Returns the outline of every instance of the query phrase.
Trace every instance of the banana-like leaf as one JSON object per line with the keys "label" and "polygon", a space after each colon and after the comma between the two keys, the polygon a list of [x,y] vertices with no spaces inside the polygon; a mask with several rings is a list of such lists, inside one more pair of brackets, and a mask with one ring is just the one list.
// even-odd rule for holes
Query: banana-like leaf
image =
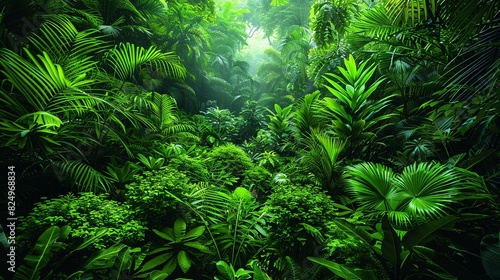
{"label": "banana-like leaf", "polygon": [[201,236],[205,231],[206,227],[204,226],[199,226],[195,228],[186,233],[184,237],[183,236],[183,240],[188,241],[193,240]]}
{"label": "banana-like leaf", "polygon": [[325,267],[335,274],[343,279],[352,280],[374,280],[379,279],[371,271],[349,267],[342,264],[339,264],[335,262],[319,258],[312,257],[308,257],[307,259],[314,262],[319,264],[324,267]]}
{"label": "banana-like leaf", "polygon": [[140,272],[145,272],[157,267],[166,263],[168,263],[168,261],[173,259],[173,254],[171,253],[167,253],[165,254],[161,254],[151,259],[144,264],[139,271]]}
{"label": "banana-like leaf", "polygon": [[84,266],[86,269],[90,270],[108,268],[113,267],[114,264],[117,257],[122,250],[128,246],[121,244],[116,244],[104,250],[96,252],[95,254],[90,257],[90,258]]}
{"label": "banana-like leaf", "polygon": [[218,261],[216,264],[216,266],[219,272],[224,277],[223,279],[235,280],[235,272],[233,267],[229,265],[224,261]]}
{"label": "banana-like leaf", "polygon": [[132,262],[131,259],[132,257],[130,247],[126,246],[121,249],[118,254],[113,265],[113,269],[116,273],[116,275],[115,280],[120,280],[122,275],[122,271],[127,270],[130,268]]}
{"label": "banana-like leaf", "polygon": [[107,234],[108,230],[106,229],[101,229],[93,236],[87,239],[76,248],[70,252],[70,254],[75,253],[73,252],[81,250],[83,249],[94,243],[100,239],[102,237]]}
{"label": "banana-like leaf", "polygon": [[69,227],[60,228],[56,226],[53,226],[45,231],[38,239],[35,245],[24,259],[25,263],[20,267],[19,267],[14,276],[14,279],[23,279],[28,280],[39,279],[41,271],[50,261],[54,253],[58,251],[61,247],[61,243],[57,241],[60,237],[61,232],[69,231]]}
{"label": "banana-like leaf", "polygon": [[151,280],[164,280],[168,278],[169,274],[162,271],[156,270],[152,272],[151,272],[146,279]]}
{"label": "banana-like leaf", "polygon": [[357,237],[361,240],[365,242],[371,247],[375,244],[376,241],[374,237],[364,229],[358,226],[352,224],[342,219],[335,219],[334,222],[339,228],[348,234]]}
{"label": "banana-like leaf", "polygon": [[381,248],[383,257],[390,262],[396,272],[399,269],[401,261],[401,254],[402,250],[400,238],[392,227],[386,215],[382,220],[382,229],[384,233],[384,239],[383,237]]}
{"label": "banana-like leaf", "polygon": [[430,248],[423,246],[413,246],[412,250],[419,256],[435,266],[437,268],[445,272],[449,275],[457,278],[464,279],[481,279],[480,277],[472,272],[464,266],[452,260],[446,256]]}
{"label": "banana-like leaf", "polygon": [[406,233],[402,239],[402,243],[405,248],[412,251],[413,246],[420,245],[424,245],[421,243],[430,237],[437,231],[443,229],[448,229],[448,230],[452,229],[455,223],[460,219],[454,216],[444,216],[442,218],[419,225]]}

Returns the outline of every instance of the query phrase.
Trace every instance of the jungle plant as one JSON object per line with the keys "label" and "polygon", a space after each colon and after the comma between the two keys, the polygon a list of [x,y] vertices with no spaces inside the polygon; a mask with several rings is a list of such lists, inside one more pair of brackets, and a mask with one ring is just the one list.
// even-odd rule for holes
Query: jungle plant
{"label": "jungle plant", "polygon": [[166,227],[166,228],[160,230],[154,229],[155,234],[166,241],[165,244],[149,252],[148,255],[153,257],[145,262],[139,273],[143,272],[147,273],[156,268],[162,265],[161,272],[171,275],[178,266],[179,266],[183,273],[187,273],[192,267],[196,253],[213,254],[213,253],[208,246],[202,243],[201,238],[206,229],[204,225],[199,226],[187,231],[186,228],[186,223],[183,219],[179,218],[175,222],[173,228]]}
{"label": "jungle plant", "polygon": [[165,162],[165,158],[159,157],[149,156],[147,157],[142,154],[138,154],[137,156],[139,160],[147,169],[148,170],[152,171],[153,170],[159,170],[164,166]]}
{"label": "jungle plant", "polygon": [[226,280],[247,279],[252,279],[252,274],[251,276],[252,271],[241,268],[235,271],[234,267],[230,264],[228,265],[226,262],[222,261],[218,261],[216,264],[218,270],[221,275],[217,276],[214,277],[215,280]]}
{"label": "jungle plant", "polygon": [[146,228],[137,220],[133,218],[133,212],[129,205],[106,199],[105,195],[95,195],[91,193],[81,193],[78,197],[70,194],[49,200],[45,198],[42,202],[36,203],[33,211],[21,219],[21,224],[19,229],[24,234],[19,238],[19,242],[29,247],[41,233],[54,224],[58,226],[69,225],[72,229],[70,237],[75,239],[68,240],[68,243],[75,241],[79,238],[84,239],[89,238],[93,236],[102,229],[107,229],[105,236],[101,236],[94,241],[92,247],[99,249],[103,249],[116,243],[120,243],[132,245],[138,245],[144,240]]}
{"label": "jungle plant", "polygon": [[274,149],[279,152],[284,152],[288,149],[292,149],[289,147],[292,143],[291,139],[292,139],[293,130],[292,121],[294,113],[292,111],[292,104],[284,108],[277,104],[275,104],[274,107],[275,113],[268,109],[270,115],[268,115],[269,118],[268,127],[271,133],[271,136],[274,143]]}
{"label": "jungle plant", "polygon": [[248,157],[242,149],[238,147],[233,144],[228,144],[226,145],[220,146],[212,149],[209,153],[206,154],[206,165],[209,171],[209,172],[216,171],[222,171],[236,178],[240,181],[244,179],[244,173],[252,168],[253,166],[252,160]]}
{"label": "jungle plant", "polygon": [[272,174],[265,168],[261,166],[254,166],[250,169],[244,173],[244,178],[241,185],[245,187],[249,190],[251,190],[254,195],[258,197],[262,196],[262,199],[258,199],[260,200],[264,199],[271,193],[272,187]]}
{"label": "jungle plant", "polygon": [[[433,279],[442,279],[448,277],[464,277],[470,279],[479,279],[484,272],[481,268],[469,266],[478,256],[472,253],[457,256],[457,248],[452,246],[448,242],[442,243],[450,234],[461,219],[455,216],[444,216],[438,219],[420,224],[408,231],[399,231],[394,228],[385,214],[376,226],[373,234],[367,226],[353,224],[341,219],[335,221],[337,226],[349,235],[356,237],[358,241],[365,242],[372,250],[385,264],[387,274],[394,279],[398,279],[422,276]],[[355,279],[381,279],[378,277],[373,277],[373,272],[366,269],[337,263],[316,258],[308,258],[328,268],[338,276]]]}
{"label": "jungle plant", "polygon": [[320,181],[324,189],[333,193],[334,182],[339,173],[339,157],[345,146],[345,141],[335,137],[333,137],[315,130],[313,130],[308,147],[301,159],[301,162],[306,169],[311,171]]}
{"label": "jungle plant", "polygon": [[56,226],[52,226],[41,233],[33,247],[29,251],[21,264],[15,273],[13,279],[27,279],[31,280],[38,279],[53,279],[53,277],[60,276],[60,273],[67,273],[66,276],[75,271],[65,271],[70,267],[77,270],[74,266],[77,262],[70,264],[68,260],[70,256],[75,256],[77,252],[82,250],[91,245],[106,234],[106,230],[100,230],[89,236],[79,243],[71,242],[76,246],[71,247],[67,242],[71,232],[71,228],[67,226],[60,227]]}
{"label": "jungle plant", "polygon": [[185,78],[186,70],[176,55],[171,52],[164,53],[160,51],[153,46],[150,46],[147,50],[143,48],[127,42],[126,44],[121,43],[111,50],[109,52],[106,56],[106,62],[111,68],[117,77],[123,82],[122,87],[126,81],[132,81],[138,83],[136,75],[143,67],[150,67],[165,77],[169,77],[181,80]]}
{"label": "jungle plant", "polygon": [[269,197],[265,204],[265,209],[271,214],[266,224],[266,230],[268,234],[268,240],[270,248],[267,258],[274,265],[270,269],[272,275],[281,275],[284,271],[286,267],[286,256],[299,263],[308,256],[315,254],[315,249],[321,247],[317,240],[311,236],[308,230],[311,226],[320,232],[324,232],[326,228],[325,222],[335,218],[335,208],[332,199],[317,187],[309,185],[279,184],[274,186],[273,192]]}
{"label": "jungle plant", "polygon": [[241,122],[239,118],[234,115],[234,113],[227,109],[220,109],[217,107],[210,107],[205,111],[200,112],[204,115],[203,123],[200,125],[204,131],[201,131],[203,140],[207,141],[209,145],[210,144],[216,146],[222,145],[222,144],[234,141],[238,139],[238,131]]}
{"label": "jungle plant", "polygon": [[165,226],[174,222],[176,217],[171,213],[178,213],[179,202],[174,197],[184,197],[190,190],[189,179],[186,175],[172,168],[168,167],[158,170],[146,171],[139,175],[135,175],[135,180],[126,186],[125,198],[128,204],[135,208],[136,218],[146,223],[151,226]]}
{"label": "jungle plant", "polygon": [[77,278],[102,279],[123,279],[123,277],[133,275],[143,260],[146,254],[139,248],[132,248],[123,244],[116,244],[101,250],[92,250],[93,253],[89,255],[85,249],[93,244],[105,235],[107,230],[103,229],[97,232],[93,236],[83,239],[75,241],[69,241],[71,230],[69,226],[64,226],[60,228],[56,226],[52,226],[40,235],[35,245],[24,258],[24,260],[14,275],[14,279],[73,279]]}
{"label": "jungle plant", "polygon": [[129,143],[125,136],[126,132],[125,126],[138,127],[140,122],[149,123],[136,111],[126,109],[127,100],[117,96],[113,96],[105,91],[105,76],[98,72],[96,56],[101,55],[107,47],[101,37],[92,30],[78,31],[66,17],[54,16],[40,27],[40,33],[30,37],[31,47],[17,54],[5,48],[0,50],[1,70],[5,77],[0,90],[0,96],[2,100],[0,129],[4,132],[1,137],[9,148],[38,162],[44,172],[51,171],[63,186],[81,190],[98,192],[111,190],[112,182],[102,172],[103,167],[96,164],[99,153],[109,147],[113,147],[106,156],[121,155],[122,150],[130,156]]}
{"label": "jungle plant", "polygon": [[215,264],[220,275],[214,277],[215,280],[236,280],[243,279],[266,280],[272,279],[264,272],[259,268],[258,263],[250,261],[247,267],[252,267],[253,265],[253,270],[249,270],[242,268],[235,270],[232,264],[229,264],[224,261],[219,261]]}
{"label": "jungle plant", "polygon": [[139,172],[139,166],[127,160],[121,167],[116,160],[112,160],[108,165],[106,175],[108,175],[116,186],[117,190],[122,190],[126,184],[132,181],[134,177],[133,176]]}
{"label": "jungle plant", "polygon": [[377,99],[372,96],[376,89],[381,84],[382,80],[379,80],[370,85],[368,83],[376,70],[375,65],[368,65],[367,61],[363,63],[358,67],[353,56],[351,54],[348,59],[344,59],[345,68],[338,68],[341,73],[341,76],[329,73],[324,78],[328,83],[324,85],[335,98],[328,97],[324,98],[323,103],[325,107],[323,116],[331,121],[329,128],[342,140],[346,141],[346,148],[347,156],[352,159],[364,155],[368,157],[374,156],[373,151],[368,150],[381,144],[382,137],[378,139],[383,128],[388,124],[385,122],[393,116],[387,112],[392,96],[387,96]]}
{"label": "jungle plant", "polygon": [[429,162],[415,163],[404,168],[401,174],[397,174],[390,168],[380,164],[367,162],[347,167],[344,175],[347,190],[359,205],[361,210],[377,217],[382,214],[387,214],[389,220],[394,227],[402,229],[412,228],[417,224],[437,219],[453,212],[452,205],[468,199],[475,199],[488,198],[488,193],[482,179],[474,173],[455,167],[449,168],[445,165]]}
{"label": "jungle plant", "polygon": [[238,267],[242,267],[250,260],[256,257],[266,247],[265,240],[266,233],[263,228],[267,219],[267,213],[256,201],[248,190],[242,187],[237,187],[231,194],[226,188],[213,186],[204,184],[199,184],[189,196],[191,201],[188,205],[191,210],[203,220],[207,228],[216,250],[218,259],[225,260]]}

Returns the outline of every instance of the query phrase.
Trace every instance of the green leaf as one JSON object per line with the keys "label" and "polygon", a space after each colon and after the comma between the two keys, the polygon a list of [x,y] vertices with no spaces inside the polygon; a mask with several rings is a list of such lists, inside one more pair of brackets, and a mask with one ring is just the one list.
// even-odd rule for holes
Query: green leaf
{"label": "green leaf", "polygon": [[187,242],[183,243],[183,245],[189,247],[197,249],[202,252],[205,253],[209,254],[213,254],[213,252],[206,246],[197,241],[193,241],[195,242]]}
{"label": "green leaf", "polygon": [[199,226],[191,230],[187,233],[186,234],[183,239],[187,241],[195,239],[201,236],[205,231],[205,226]]}
{"label": "green leaf", "polygon": [[113,265],[113,269],[117,272],[116,275],[116,280],[120,280],[122,275],[122,271],[129,269],[131,264],[131,256],[130,251],[131,251],[129,247],[123,247],[121,251],[119,252],[117,257]]}
{"label": "green leaf", "polygon": [[498,265],[500,262],[500,233],[498,234],[490,234],[485,236],[481,241],[481,260],[484,267],[490,279],[500,279],[500,266]]}
{"label": "green leaf", "polygon": [[235,274],[234,270],[231,265],[230,267],[225,261],[218,261],[216,264],[216,266],[220,274],[221,273],[225,278],[224,279],[230,278],[228,279],[234,280],[235,278]]}
{"label": "green leaf", "polygon": [[168,241],[175,242],[174,236],[168,233],[164,232],[154,229],[153,228],[153,232],[157,234],[157,235],[163,239],[167,240]]}
{"label": "green leaf", "polygon": [[140,272],[142,272],[150,270],[165,263],[170,259],[172,258],[173,254],[171,253],[165,253],[167,254],[162,254],[155,257],[151,259],[144,264],[140,270]]}
{"label": "green leaf", "polygon": [[335,219],[334,222],[338,227],[348,234],[359,238],[363,241],[367,243],[368,245],[372,246],[374,245],[376,241],[372,235],[365,230],[358,226],[356,226],[342,219]]}
{"label": "green leaf", "polygon": [[235,275],[237,278],[238,279],[251,279],[252,277],[251,275],[252,271],[243,269],[244,268],[241,268],[236,271]]}
{"label": "green leaf", "polygon": [[314,262],[319,264],[324,267],[328,268],[331,271],[336,275],[344,279],[351,280],[365,280],[378,279],[371,271],[359,269],[352,268],[335,262],[319,258],[312,257],[308,257],[307,259]]}
{"label": "green leaf", "polygon": [[432,234],[441,229],[450,229],[454,226],[458,219],[457,217],[453,216],[446,216],[437,220],[425,223],[407,232],[404,236],[402,240],[402,244],[406,249],[411,250],[413,246],[421,244],[421,242],[431,236]]}
{"label": "green leaf", "polygon": [[[60,227],[54,226],[45,231],[38,239],[35,245],[32,249],[24,259],[26,264],[19,268],[20,272],[19,276],[26,277],[23,279],[37,279],[40,272],[42,268],[46,266],[49,262],[53,254],[53,249],[58,247],[53,246],[55,245],[60,234]],[[16,272],[16,278],[18,275]]]}
{"label": "green leaf", "polygon": [[421,246],[413,246],[413,251],[418,255],[437,267],[443,270],[450,275],[459,279],[480,279],[479,277],[465,267],[457,263],[446,256],[441,254],[434,250],[427,247]]}
{"label": "green leaf", "polygon": [[96,233],[95,235],[88,238],[70,253],[70,254],[76,251],[81,250],[94,243],[99,240],[102,236],[107,235],[105,234],[109,231],[106,229],[102,229],[97,232]]}
{"label": "green leaf", "polygon": [[156,271],[153,271],[149,274],[147,279],[150,280],[163,280],[168,278],[169,274],[158,270],[154,270]]}
{"label": "green leaf", "polygon": [[174,232],[175,242],[180,242],[184,237],[186,233],[186,223],[183,219],[179,218],[174,222]]}
{"label": "green leaf", "polygon": [[177,265],[177,259],[172,257],[167,263],[163,266],[162,271],[168,274],[168,275],[172,274],[172,272],[176,269]]}
{"label": "green leaf", "polygon": [[84,266],[85,268],[90,270],[108,268],[112,267],[114,263],[116,258],[122,249],[128,247],[123,244],[116,244],[104,250],[99,251],[93,254]]}
{"label": "green leaf", "polygon": [[187,252],[183,250],[181,250],[177,255],[177,259],[179,266],[184,273],[187,273],[189,270],[192,264],[191,260],[187,254]]}
{"label": "green leaf", "polygon": [[382,256],[390,262],[396,270],[400,266],[401,254],[402,249],[401,248],[401,242],[399,237],[389,222],[387,216],[384,216],[382,220],[382,227],[384,234],[384,239],[382,240],[382,244],[381,248],[382,252]]}
{"label": "green leaf", "polygon": [[270,277],[264,272],[262,270],[257,264],[254,264],[254,275],[253,280],[271,280],[271,277]]}
{"label": "green leaf", "polygon": [[2,225],[0,225],[0,243],[3,245],[4,249],[8,250],[6,249],[10,247],[10,246],[8,242],[7,238],[3,229]]}

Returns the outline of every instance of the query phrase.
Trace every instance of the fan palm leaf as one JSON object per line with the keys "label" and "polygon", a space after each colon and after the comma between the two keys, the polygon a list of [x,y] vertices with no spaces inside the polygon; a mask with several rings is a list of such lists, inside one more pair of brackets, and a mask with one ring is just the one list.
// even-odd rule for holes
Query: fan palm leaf
{"label": "fan palm leaf", "polygon": [[358,165],[346,167],[346,171],[345,180],[347,184],[349,193],[353,196],[355,201],[358,202],[362,209],[369,209],[379,211],[388,211],[395,210],[395,206],[394,202],[398,197],[398,189],[393,186],[393,181],[396,175],[393,170],[383,165],[374,163],[367,162]]}
{"label": "fan palm leaf", "polygon": [[435,220],[452,212],[451,205],[467,199],[487,198],[484,183],[470,172],[457,168],[448,168],[447,166],[432,162],[423,162],[405,167],[401,174],[396,174],[389,168],[380,164],[366,162],[352,166],[347,167],[344,176],[347,190],[362,209],[377,215],[387,214],[390,221],[398,228],[407,228],[415,223],[431,220]]}
{"label": "fan palm leaf", "polygon": [[446,215],[446,211],[460,193],[461,189],[462,191],[471,186],[466,185],[467,179],[463,174],[455,169],[449,169],[445,166],[428,162],[410,165],[404,169],[401,175],[394,180],[395,186],[402,191],[400,194],[402,201],[401,208],[415,216],[421,216],[433,218],[438,218]]}

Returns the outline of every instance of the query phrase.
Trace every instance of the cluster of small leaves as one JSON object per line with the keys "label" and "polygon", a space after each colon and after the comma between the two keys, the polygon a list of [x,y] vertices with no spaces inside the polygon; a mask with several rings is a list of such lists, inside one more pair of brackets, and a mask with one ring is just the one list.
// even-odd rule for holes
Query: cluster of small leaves
{"label": "cluster of small leaves", "polygon": [[207,155],[207,164],[209,171],[214,170],[219,170],[221,169],[227,173],[239,179],[243,179],[244,173],[249,170],[253,167],[253,163],[251,159],[247,156],[243,150],[236,146],[232,144],[228,144],[223,146],[217,147],[211,150]]}
{"label": "cluster of small leaves", "polygon": [[244,173],[244,178],[241,185],[245,186],[253,191],[258,195],[266,196],[271,193],[272,185],[271,186],[272,178],[272,174],[265,168],[261,166],[254,166],[245,172]]}
{"label": "cluster of small leaves", "polygon": [[[306,185],[301,186],[291,184],[275,185],[274,193],[270,195],[265,208],[272,214],[267,224],[268,238],[271,246],[276,250],[276,254],[280,256],[290,256],[297,260],[301,261],[309,255],[313,254],[314,247],[303,246],[308,242],[314,240],[309,235],[303,224],[306,224],[315,228],[321,232],[325,229],[325,222],[333,219],[336,210],[330,197],[320,190],[318,187]],[[307,244],[315,247],[315,244]]]}
{"label": "cluster of small leaves", "polygon": [[168,167],[183,173],[187,175],[192,183],[196,183],[201,182],[208,176],[208,171],[206,167],[200,158],[190,156],[185,154],[181,154],[169,160]]}
{"label": "cluster of small leaves", "polygon": [[[48,228],[55,225],[60,226],[68,225],[72,228],[71,237],[76,240],[89,238],[95,236],[98,231],[105,228],[108,232],[101,238],[92,245],[96,248],[101,249],[106,248],[116,243],[121,243],[129,245],[139,245],[144,239],[147,228],[138,221],[133,218],[133,210],[129,205],[120,203],[106,198],[105,194],[97,195],[90,193],[81,193],[77,196],[70,194],[49,200],[45,199],[41,202],[38,202],[32,212],[25,217],[21,218],[21,224],[19,230],[28,244],[35,242],[38,237]],[[26,248],[30,248],[29,244]]]}
{"label": "cluster of small leaves", "polygon": [[135,175],[135,181],[126,186],[127,189],[125,195],[127,202],[134,207],[137,218],[145,222],[149,225],[153,225],[159,227],[172,224],[176,217],[171,213],[178,213],[178,208],[182,204],[174,197],[181,198],[190,190],[189,178],[184,174],[170,167],[167,167],[162,169],[153,171],[147,171],[140,175]]}
{"label": "cluster of small leaves", "polygon": [[381,263],[376,257],[370,247],[362,240],[352,235],[349,235],[339,228],[335,222],[331,221],[326,221],[325,226],[326,228],[324,236],[326,240],[325,250],[327,254],[327,259],[331,259],[340,264],[345,264],[346,266],[363,268],[371,271],[377,275],[378,279],[387,279],[387,276]]}
{"label": "cluster of small leaves", "polygon": [[201,131],[202,139],[206,141],[208,145],[213,145],[217,146],[223,143],[234,142],[238,139],[238,134],[243,121],[241,117],[236,117],[230,110],[226,109],[220,109],[217,107],[210,107],[205,111],[200,112],[205,117],[201,120],[202,124],[200,127],[204,129]]}

